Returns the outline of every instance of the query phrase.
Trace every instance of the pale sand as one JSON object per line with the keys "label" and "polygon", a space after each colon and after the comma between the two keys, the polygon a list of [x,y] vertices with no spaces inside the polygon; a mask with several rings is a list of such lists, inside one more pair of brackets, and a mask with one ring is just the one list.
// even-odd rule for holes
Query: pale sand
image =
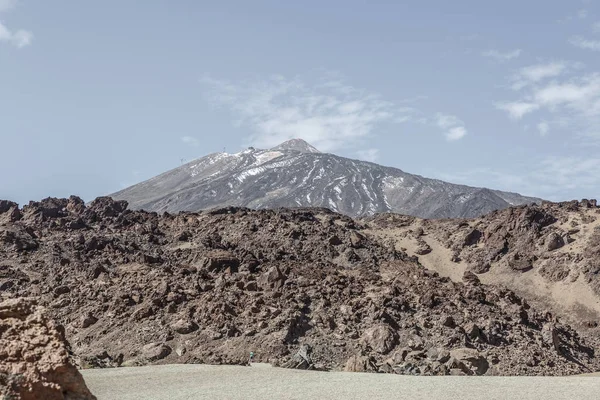
{"label": "pale sand", "polygon": [[148,400],[169,399],[173,400],[196,399],[321,399],[325,400],[332,399],[406,399],[414,400],[427,399],[448,400],[463,399],[467,400],[560,399],[600,399],[600,377],[420,377],[378,374],[369,374],[334,372],[320,372],[289,370],[279,368],[194,365],[167,365],[165,366],[136,367],[81,371],[87,384],[99,400],[116,400],[141,399]]}
{"label": "pale sand", "polygon": [[[494,267],[489,272],[477,275],[484,284],[495,284],[510,288],[519,295],[528,299],[540,310],[549,309],[560,310],[559,314],[566,318],[566,322],[577,323],[587,320],[591,321],[600,319],[600,299],[585,282],[582,274],[573,282],[569,279],[559,282],[550,282],[541,276],[537,268],[523,273],[518,273]],[[438,272],[442,277],[448,277],[455,282],[461,282],[463,274],[467,267],[464,261],[457,263],[451,261],[452,251],[443,246],[433,235],[426,235],[421,237],[432,249],[431,253],[424,255],[418,255],[414,252],[418,246],[417,240],[411,235],[407,235],[408,231],[424,225],[421,220],[417,219],[412,225],[404,227],[368,230],[368,233],[380,238],[390,238],[394,240],[397,249],[405,248],[408,255],[415,255],[419,258],[419,262],[427,269]],[[600,227],[600,219],[593,209],[580,213],[596,219],[592,222],[578,225],[580,232],[572,235],[576,241],[559,249],[555,253],[573,252],[581,254],[595,228]],[[570,223],[557,225],[567,231],[570,227]],[[426,234],[429,229],[425,228]]]}

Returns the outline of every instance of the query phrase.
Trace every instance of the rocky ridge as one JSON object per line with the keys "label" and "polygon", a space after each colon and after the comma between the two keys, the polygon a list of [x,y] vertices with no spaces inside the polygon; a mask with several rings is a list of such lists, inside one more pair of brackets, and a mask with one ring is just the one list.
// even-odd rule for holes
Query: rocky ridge
{"label": "rocky ridge", "polygon": [[19,208],[15,203],[0,202],[0,288],[3,297],[35,297],[63,326],[81,366],[98,367],[160,363],[193,363],[246,364],[250,350],[256,354],[256,360],[294,368],[380,372],[429,375],[465,374],[565,375],[599,370],[595,338],[582,335],[545,310],[537,310],[509,289],[481,284],[475,273],[467,272],[461,282],[454,282],[422,267],[415,258],[395,248],[395,242],[370,235],[367,224],[325,209],[285,209],[256,211],[233,207],[199,213],[161,214],[128,210],[126,202],[101,197],[86,206],[80,198],[48,199]]}
{"label": "rocky ridge", "polygon": [[368,220],[375,235],[395,242],[397,247],[417,256],[424,265],[443,274],[456,278],[466,271],[474,272],[481,280],[505,285],[539,306],[553,309],[559,315],[582,327],[595,328],[600,320],[600,281],[598,277],[600,270],[600,210],[595,200],[585,200],[557,203],[544,202],[540,205],[522,206],[494,212],[475,219],[422,220],[418,218],[393,215],[380,215]]}

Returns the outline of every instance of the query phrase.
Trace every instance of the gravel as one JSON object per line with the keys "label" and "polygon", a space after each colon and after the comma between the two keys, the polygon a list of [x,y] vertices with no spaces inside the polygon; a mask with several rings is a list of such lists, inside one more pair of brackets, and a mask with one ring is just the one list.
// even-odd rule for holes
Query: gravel
{"label": "gravel", "polygon": [[81,371],[89,388],[101,400],[111,400],[144,399],[148,400],[169,399],[173,400],[194,399],[360,399],[392,399],[399,398],[415,400],[422,399],[484,399],[488,400],[515,399],[577,399],[590,398],[590,394],[600,392],[600,377],[430,377],[332,372],[318,372],[268,368],[261,364],[253,367],[194,365],[187,364],[88,370]]}

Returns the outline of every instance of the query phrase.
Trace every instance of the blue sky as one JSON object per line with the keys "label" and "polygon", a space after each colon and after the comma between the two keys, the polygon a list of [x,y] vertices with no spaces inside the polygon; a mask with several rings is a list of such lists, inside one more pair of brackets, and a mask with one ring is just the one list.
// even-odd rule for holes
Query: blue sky
{"label": "blue sky", "polygon": [[377,162],[422,175],[470,185],[496,188],[556,200],[600,197],[600,4],[592,1],[404,1],[218,1],[166,0],[132,1],[0,0],[0,197],[24,203],[46,197],[76,194],[88,200],[120,189],[215,151],[237,152],[247,146],[268,147],[293,137],[304,138],[321,150]]}

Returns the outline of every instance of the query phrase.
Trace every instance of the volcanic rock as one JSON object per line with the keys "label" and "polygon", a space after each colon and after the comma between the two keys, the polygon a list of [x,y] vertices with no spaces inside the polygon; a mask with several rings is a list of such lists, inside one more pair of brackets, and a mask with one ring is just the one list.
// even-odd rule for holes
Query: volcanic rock
{"label": "volcanic rock", "polygon": [[[178,363],[247,364],[249,351],[254,351],[262,359],[294,368],[341,369],[427,375],[462,373],[549,375],[577,374],[599,369],[596,337],[561,322],[543,308],[533,307],[515,292],[501,286],[456,282],[429,270],[385,238],[376,221],[357,221],[325,209],[282,209],[257,211],[232,207],[199,213],[163,214],[126,210],[125,205],[103,198],[86,205],[74,200],[54,200],[31,205],[20,220],[3,223],[0,230],[25,232],[38,246],[18,249],[13,242],[0,241],[0,283],[3,297],[34,297],[64,329],[76,358],[91,367]],[[431,248],[453,250],[452,237],[461,238],[456,250],[465,258],[489,257],[492,268],[508,269],[504,258],[515,249],[527,256],[532,249],[532,264],[564,250],[549,252],[540,245],[553,221],[544,213],[516,211],[510,229],[499,223],[496,228],[476,227],[483,233],[477,245],[461,248],[468,227],[453,222],[449,243]],[[472,349],[494,365],[486,371],[478,355],[446,359],[446,352],[462,348]],[[388,214],[380,217],[388,228],[396,223],[409,230],[416,219]],[[586,246],[590,260],[600,255],[600,236]],[[439,230],[429,223],[425,228],[428,243],[442,237]],[[81,218],[85,225],[73,231],[68,224]],[[591,267],[579,274],[593,278],[594,271]],[[143,254],[154,256],[157,262],[144,262]],[[190,232],[185,243],[178,239],[183,231]],[[513,239],[518,231],[530,243]],[[329,239],[335,236],[343,243],[333,246]],[[99,319],[92,326],[85,321],[91,316]],[[429,353],[434,347],[440,356]],[[411,234],[402,239],[416,240]],[[559,351],[549,344],[557,342]]]}
{"label": "volcanic rock", "polygon": [[81,375],[71,362],[68,351],[69,346],[57,325],[48,319],[43,308],[36,305],[34,300],[14,298],[0,302],[0,395],[6,399],[34,400],[38,399],[53,400],[71,399],[92,400],[97,399],[89,391]]}
{"label": "volcanic rock", "polygon": [[380,324],[367,329],[364,333],[360,341],[365,345],[369,346],[378,353],[385,354],[394,348],[397,343],[397,334],[387,324]]}

